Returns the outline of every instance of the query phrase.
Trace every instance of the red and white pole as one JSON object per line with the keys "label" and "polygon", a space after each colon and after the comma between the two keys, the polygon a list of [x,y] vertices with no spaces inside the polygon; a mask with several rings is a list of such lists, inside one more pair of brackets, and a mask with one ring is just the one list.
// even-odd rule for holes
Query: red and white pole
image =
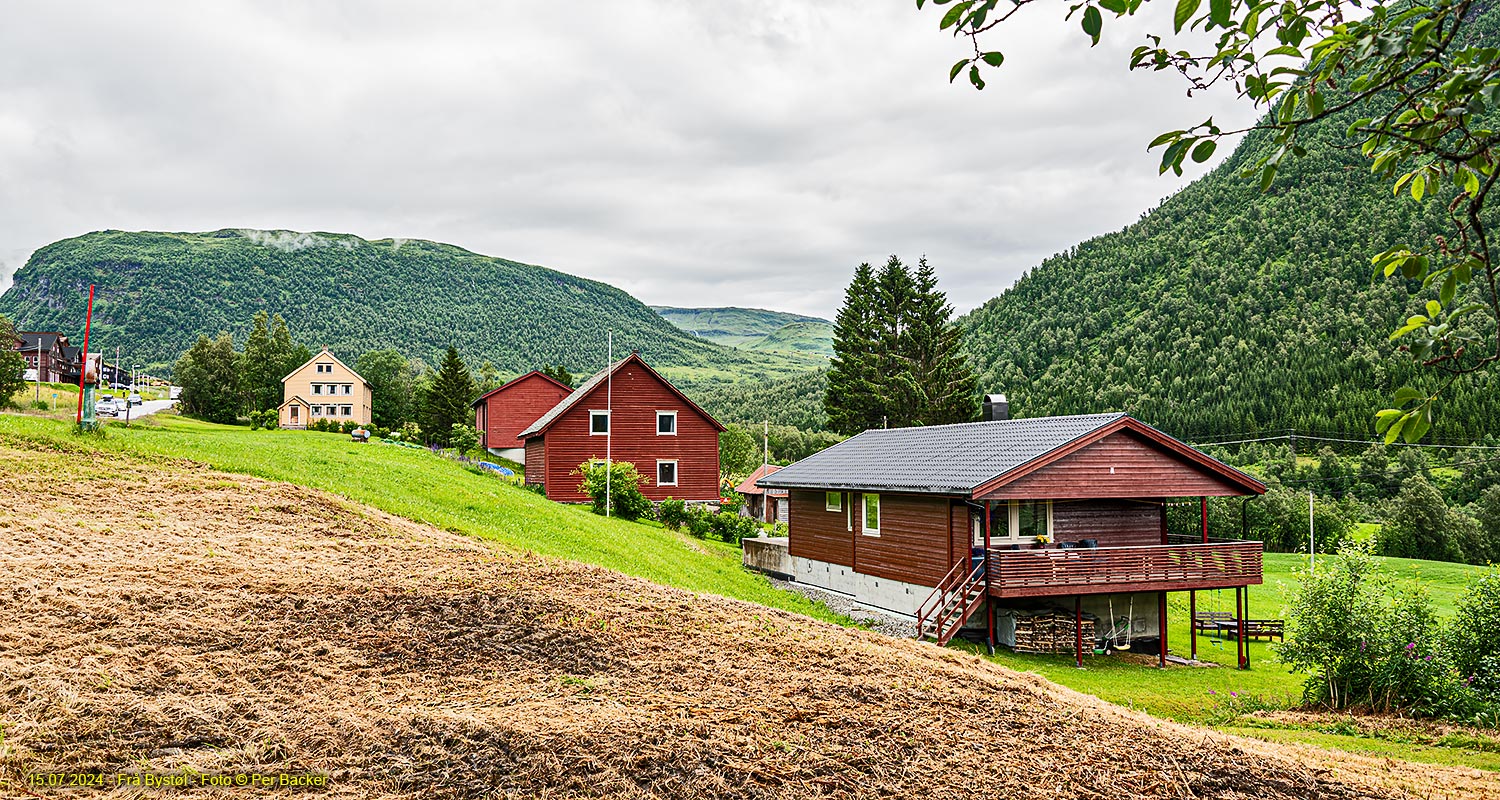
{"label": "red and white pole", "polygon": [[81,424],[82,418],[84,387],[88,364],[88,343],[91,324],[92,305],[94,297],[95,286],[91,284],[86,314],[86,322],[81,355],[78,401],[75,424]]}

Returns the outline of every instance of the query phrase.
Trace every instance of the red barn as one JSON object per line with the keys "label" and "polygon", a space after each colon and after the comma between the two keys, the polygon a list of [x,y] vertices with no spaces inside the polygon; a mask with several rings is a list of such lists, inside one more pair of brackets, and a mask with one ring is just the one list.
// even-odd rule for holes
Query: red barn
{"label": "red barn", "polygon": [[572,388],[538,371],[532,371],[516,378],[482,395],[472,405],[475,412],[475,428],[481,432],[483,446],[515,461],[524,460],[523,444],[517,435],[569,395]]}
{"label": "red barn", "polygon": [[578,490],[581,478],[574,471],[591,458],[605,459],[607,443],[613,460],[633,462],[645,479],[641,488],[647,498],[658,501],[671,497],[693,501],[710,501],[719,499],[719,462],[718,435],[726,428],[645,363],[636,352],[590,378],[519,434],[525,445],[526,482],[543,485],[548,499],[564,502],[586,502],[590,499]]}

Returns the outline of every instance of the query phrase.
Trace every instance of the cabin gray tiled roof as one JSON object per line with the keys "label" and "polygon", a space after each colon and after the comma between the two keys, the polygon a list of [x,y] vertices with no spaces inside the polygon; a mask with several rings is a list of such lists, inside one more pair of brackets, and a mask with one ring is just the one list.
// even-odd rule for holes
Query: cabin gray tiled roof
{"label": "cabin gray tiled roof", "polygon": [[757,485],[767,488],[801,488],[967,495],[981,485],[1126,416],[1122,413],[1097,414],[1008,420],[910,428],[868,430],[757,481]]}

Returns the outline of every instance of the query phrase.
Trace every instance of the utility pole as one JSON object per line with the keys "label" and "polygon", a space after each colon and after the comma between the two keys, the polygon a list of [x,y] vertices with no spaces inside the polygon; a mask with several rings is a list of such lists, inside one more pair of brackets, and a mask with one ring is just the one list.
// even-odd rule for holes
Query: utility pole
{"label": "utility pole", "polygon": [[612,373],[613,369],[612,348],[612,329],[607,331],[607,379],[607,400],[606,459],[606,499],[605,514],[607,518],[611,515],[612,497],[611,487],[612,459],[612,434],[613,430],[612,409]]}
{"label": "utility pole", "polygon": [[768,427],[769,423],[766,419],[763,423],[763,465],[769,465],[769,450]]}
{"label": "utility pole", "polygon": [[1314,511],[1314,494],[1312,490],[1309,490],[1309,566],[1310,574],[1315,568],[1315,534]]}

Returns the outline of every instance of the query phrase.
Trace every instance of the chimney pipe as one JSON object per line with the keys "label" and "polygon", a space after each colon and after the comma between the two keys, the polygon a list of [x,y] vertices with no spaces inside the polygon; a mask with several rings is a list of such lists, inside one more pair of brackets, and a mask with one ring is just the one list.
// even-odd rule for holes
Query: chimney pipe
{"label": "chimney pipe", "polygon": [[1009,419],[1008,401],[1006,395],[1002,394],[988,394],[984,396],[982,416],[982,421],[1001,421]]}

